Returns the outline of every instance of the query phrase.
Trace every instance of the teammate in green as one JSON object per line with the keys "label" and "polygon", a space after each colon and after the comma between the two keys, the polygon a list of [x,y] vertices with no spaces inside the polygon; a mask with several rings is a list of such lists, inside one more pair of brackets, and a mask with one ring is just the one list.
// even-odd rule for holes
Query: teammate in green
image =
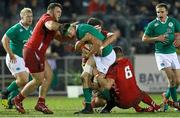
{"label": "teammate in green", "polygon": [[[18,88],[23,88],[24,86],[28,81],[29,75],[26,68],[24,64],[24,61],[22,56],[22,52],[24,44],[25,44],[30,36],[31,36],[33,28],[29,26],[31,26],[33,18],[33,14],[31,9],[29,8],[23,8],[20,13],[20,15],[21,19],[19,23],[15,24],[15,25],[8,29],[4,36],[3,35],[2,42],[3,46],[7,53],[6,58],[6,64],[12,74],[16,79],[5,89],[7,90],[2,91],[2,105],[6,108],[10,108],[12,107],[11,103],[11,99],[19,93]],[[8,97],[9,95],[9,99]]]}
{"label": "teammate in green", "polygon": [[[164,71],[166,74],[170,85],[166,92],[167,93],[163,93],[163,102],[165,106],[167,106],[167,102],[170,96],[171,96],[174,102],[178,101],[177,100],[177,95],[176,90],[178,86],[180,83],[180,66],[176,52],[176,50],[174,44],[175,35],[179,35],[180,31],[180,23],[174,18],[166,16],[168,15],[168,7],[165,3],[161,3],[156,5],[156,10],[157,18],[148,24],[147,29],[146,29],[142,39],[142,41],[150,43],[150,42],[154,42],[155,44],[155,56],[158,69]],[[167,108],[163,109],[166,110],[166,109]]]}
{"label": "teammate in green", "polygon": [[[64,33],[71,38],[74,37],[76,37],[79,41],[76,43],[75,48],[77,50],[81,50],[85,44],[85,43],[93,45],[92,46],[89,51],[85,56],[85,57],[87,60],[87,61],[83,69],[82,75],[81,76],[83,88],[83,92],[85,100],[85,108],[82,110],[74,113],[81,113],[86,114],[93,113],[93,111],[91,105],[92,91],[91,84],[91,80],[92,76],[96,77],[93,79],[98,82],[95,83],[103,84],[101,81],[105,76],[110,66],[115,62],[116,56],[114,51],[111,45],[108,45],[104,47],[103,42],[108,39],[98,30],[92,26],[87,24],[80,24],[78,25],[71,25],[67,26],[66,30],[64,30]],[[102,92],[107,99],[109,98],[109,91],[104,89]],[[96,68],[96,72],[94,71]]]}

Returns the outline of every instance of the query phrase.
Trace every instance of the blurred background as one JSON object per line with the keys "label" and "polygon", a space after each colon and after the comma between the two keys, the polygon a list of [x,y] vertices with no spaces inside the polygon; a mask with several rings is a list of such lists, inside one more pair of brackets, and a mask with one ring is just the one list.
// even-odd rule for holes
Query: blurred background
{"label": "blurred background", "polygon": [[[89,17],[95,17],[101,19],[104,23],[104,29],[109,30],[107,31],[115,32],[119,35],[117,41],[112,44],[115,46],[119,45],[123,47],[124,51],[127,56],[131,57],[134,63],[137,80],[138,84],[144,89],[149,92],[159,92],[163,91],[166,86],[166,82],[158,71],[156,65],[153,53],[154,53],[154,45],[150,44],[142,43],[141,39],[145,28],[149,22],[153,20],[156,16],[154,6],[161,2],[167,3],[169,8],[169,15],[179,20],[180,18],[179,10],[180,10],[180,0],[1,0],[0,5],[0,41],[8,28],[19,21],[20,18],[19,13],[22,8],[27,7],[32,8],[34,17],[33,26],[35,25],[37,21],[44,12],[46,12],[46,9],[49,3],[54,2],[58,2],[62,4],[63,10],[61,20],[62,23],[67,22],[71,22],[75,21],[86,22]],[[53,41],[47,53],[47,56],[54,72],[54,79],[51,86],[49,94],[67,94],[67,85],[77,85],[81,83],[79,78],[81,70],[81,63],[80,54],[73,52],[73,43],[67,42],[60,43],[55,41]],[[5,64],[4,57],[6,54],[0,42],[0,89],[2,89],[8,85],[14,78],[12,77]],[[152,87],[147,84],[151,83],[154,85],[158,85],[162,84],[162,87]],[[159,74],[159,76],[155,75]]]}

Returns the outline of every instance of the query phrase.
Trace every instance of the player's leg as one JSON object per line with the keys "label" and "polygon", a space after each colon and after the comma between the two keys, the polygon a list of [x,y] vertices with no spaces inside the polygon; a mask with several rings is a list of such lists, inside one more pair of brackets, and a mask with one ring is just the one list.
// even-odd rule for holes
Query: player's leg
{"label": "player's leg", "polygon": [[2,94],[2,104],[5,108],[8,107],[8,101],[7,99],[9,94],[14,90],[18,89],[19,87],[21,88],[25,87],[24,86],[28,81],[28,72],[27,74],[26,69],[25,67],[23,58],[20,57],[16,55],[16,63],[10,63],[10,60],[8,54],[6,57],[6,63],[13,76],[14,76],[16,80],[11,83],[5,90],[3,90],[1,94]]}
{"label": "player's leg", "polygon": [[17,110],[22,113],[25,113],[25,111],[23,107],[22,102],[25,98],[26,97],[31,93],[35,91],[42,83],[44,79],[44,70],[43,72],[35,73],[31,73],[31,75],[33,79],[34,80],[32,80],[26,84],[19,94],[14,98],[13,102]]}
{"label": "player's leg", "polygon": [[14,97],[18,95],[20,91],[17,89],[13,91],[9,94],[8,99],[8,105],[7,109],[12,109],[13,108],[13,104],[12,101]]}
{"label": "player's leg", "polygon": [[91,79],[93,75],[92,76],[93,72],[93,66],[92,66],[94,62],[93,63],[93,59],[92,57],[88,59],[83,69],[83,71],[81,75],[82,84],[83,88],[83,92],[85,100],[85,108],[82,110],[78,112],[75,112],[75,114],[78,113],[88,114],[93,113],[93,110],[91,106],[92,91],[91,84]]}
{"label": "player's leg", "polygon": [[168,78],[170,83],[170,93],[173,100],[174,101],[176,102],[177,101],[177,97],[176,86],[176,76],[172,68],[165,68],[163,69],[167,75]]}
{"label": "player's leg", "polygon": [[160,110],[160,106],[156,104],[153,100],[147,93],[142,91],[142,98],[143,96],[142,101],[143,102],[147,104],[153,108],[153,110],[158,111]]}
{"label": "player's leg", "polygon": [[51,84],[53,73],[51,68],[48,62],[47,61],[46,59],[45,64],[45,78],[42,84],[39,88],[39,97],[37,103],[35,107],[35,110],[43,112],[45,114],[53,114],[53,113],[45,104],[45,100],[49,87]]}

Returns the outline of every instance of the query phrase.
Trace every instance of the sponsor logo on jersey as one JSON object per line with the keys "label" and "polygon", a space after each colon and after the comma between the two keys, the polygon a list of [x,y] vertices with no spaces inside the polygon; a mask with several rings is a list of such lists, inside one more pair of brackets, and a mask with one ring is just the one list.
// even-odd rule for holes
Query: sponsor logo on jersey
{"label": "sponsor logo on jersey", "polygon": [[155,23],[154,25],[156,28],[159,24],[160,23]]}
{"label": "sponsor logo on jersey", "polygon": [[20,32],[24,31],[22,30],[24,29],[20,29]]}

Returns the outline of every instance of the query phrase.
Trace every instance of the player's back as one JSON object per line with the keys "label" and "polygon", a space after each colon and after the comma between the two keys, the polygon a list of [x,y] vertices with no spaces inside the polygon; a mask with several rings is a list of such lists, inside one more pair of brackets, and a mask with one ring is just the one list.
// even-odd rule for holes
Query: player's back
{"label": "player's back", "polygon": [[121,107],[122,108],[128,108],[133,106],[139,103],[141,99],[141,91],[137,85],[135,78],[133,67],[131,61],[127,58],[123,58],[117,62],[116,69],[117,78],[115,80],[115,91],[118,98],[119,104]]}

